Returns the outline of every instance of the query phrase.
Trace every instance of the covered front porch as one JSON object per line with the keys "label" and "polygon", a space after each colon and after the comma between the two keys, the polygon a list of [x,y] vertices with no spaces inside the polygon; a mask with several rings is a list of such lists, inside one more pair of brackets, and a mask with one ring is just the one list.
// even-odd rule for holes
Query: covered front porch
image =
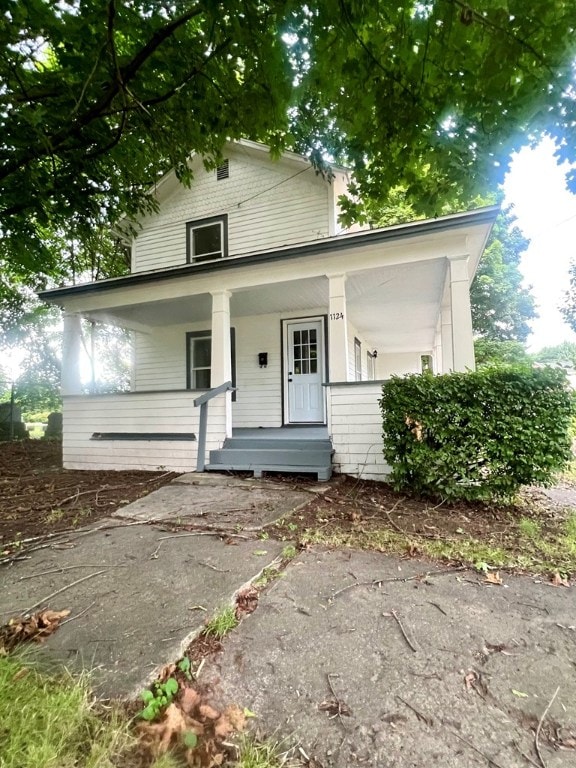
{"label": "covered front porch", "polygon": [[[302,452],[314,439],[312,429],[317,428],[332,439],[332,465],[340,471],[381,479],[387,473],[381,458],[379,397],[381,381],[395,374],[472,369],[474,365],[469,286],[487,234],[486,222],[463,230],[435,227],[433,235],[414,229],[378,240],[379,232],[345,236],[330,250],[322,242],[317,254],[283,253],[248,265],[245,258],[222,260],[213,266],[193,265],[49,292],[48,297],[64,307],[64,459],[66,466],[94,468],[114,460],[118,466],[154,469],[161,466],[181,472],[219,465],[224,469],[263,467],[270,444],[261,445],[257,461],[242,461],[240,449],[228,441],[239,438],[238,429],[259,430],[242,439],[278,440],[282,428],[293,429],[287,449],[309,462],[314,458]],[[130,393],[84,396],[81,381],[82,318],[132,330],[134,343],[134,364]],[[201,438],[200,408],[193,403],[216,389],[208,407],[206,430]],[[205,461],[198,448],[205,444]]]}

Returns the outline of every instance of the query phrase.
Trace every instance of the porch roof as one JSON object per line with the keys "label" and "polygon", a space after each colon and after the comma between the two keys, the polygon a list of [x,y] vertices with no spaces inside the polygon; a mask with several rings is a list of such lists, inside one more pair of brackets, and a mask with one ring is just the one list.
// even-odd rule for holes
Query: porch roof
{"label": "porch roof", "polygon": [[[363,249],[433,235],[449,231],[453,232],[480,225],[487,226],[483,245],[493,223],[500,210],[499,206],[490,206],[471,211],[365,231],[334,236],[276,249],[272,251],[261,251],[250,254],[204,262],[187,264],[176,267],[133,273],[125,276],[41,291],[39,295],[43,300],[56,304],[65,303],[66,299],[89,294],[106,292],[163,281],[221,272],[248,266],[272,263],[309,256],[324,256],[355,249]],[[471,256],[476,258],[472,266],[472,279],[484,245]]]}
{"label": "porch roof", "polygon": [[146,333],[161,327],[211,322],[212,291],[225,289],[231,292],[230,307],[231,319],[248,316],[299,313],[303,316],[328,312],[329,301],[329,275],[346,273],[346,306],[348,319],[370,346],[382,352],[424,352],[432,349],[441,306],[445,297],[448,257],[469,256],[469,272],[472,279],[498,208],[490,207],[466,213],[325,239],[274,251],[150,272],[42,292],[42,298],[95,321],[117,325]]}

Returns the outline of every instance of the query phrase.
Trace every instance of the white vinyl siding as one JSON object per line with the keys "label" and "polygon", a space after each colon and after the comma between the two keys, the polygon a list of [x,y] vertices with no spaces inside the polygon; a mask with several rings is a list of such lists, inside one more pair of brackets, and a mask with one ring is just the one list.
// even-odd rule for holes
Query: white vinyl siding
{"label": "white vinyl siding", "polygon": [[[368,379],[367,370],[367,361],[364,350],[373,348],[360,333],[357,329],[349,320],[347,326],[348,348],[348,381],[352,382],[359,380],[363,381]],[[361,378],[357,378],[356,361],[356,339],[360,342],[361,348],[360,361]]]}
{"label": "white vinyl siding", "polygon": [[335,452],[333,459],[334,471],[372,480],[385,480],[390,472],[390,468],[383,459],[382,418],[378,401],[381,397],[381,383],[365,383],[329,386],[328,406],[329,410],[329,428]]}
{"label": "white vinyl siding", "polygon": [[180,187],[162,203],[160,212],[146,217],[142,223],[142,229],[134,241],[133,254],[134,271],[144,271],[186,264],[186,222],[228,213],[228,255],[235,256],[321,238],[329,236],[329,208],[331,204],[331,192],[329,183],[316,176],[315,171],[304,166],[252,157],[238,149],[230,151],[230,178],[219,182],[214,171],[206,171],[203,166],[197,167],[191,188]]}
{"label": "white vinyl siding", "polygon": [[[179,472],[196,470],[197,441],[143,440],[90,440],[94,432],[167,433],[194,433],[198,439],[199,409],[192,404],[198,393],[181,391],[154,393],[144,392],[112,395],[64,397],[63,404],[64,439],[63,444],[63,466],[69,469],[116,469],[169,470]],[[225,435],[225,396],[220,396],[211,401],[207,437],[207,450],[220,448]]]}
{"label": "white vinyl siding", "polygon": [[407,353],[379,353],[377,360],[378,377],[381,379],[386,379],[393,375],[403,375],[413,373],[421,373],[421,362],[420,355],[414,351]]}
{"label": "white vinyl siding", "polygon": [[[316,316],[326,314],[326,308],[314,308],[309,311],[270,314],[246,317],[233,317],[231,323],[235,329],[236,400],[233,404],[233,427],[277,427],[282,425],[282,371],[281,320],[293,317]],[[149,334],[136,334],[134,379],[136,390],[154,390],[183,389],[186,385],[186,332],[206,331],[210,324],[205,321],[199,323],[158,328]],[[261,369],[258,362],[258,352],[268,352],[268,366]]]}

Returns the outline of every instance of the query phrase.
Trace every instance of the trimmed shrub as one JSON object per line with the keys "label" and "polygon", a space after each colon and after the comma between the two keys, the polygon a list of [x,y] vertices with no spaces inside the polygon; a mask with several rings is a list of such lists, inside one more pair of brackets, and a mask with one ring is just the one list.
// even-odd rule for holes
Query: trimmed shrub
{"label": "trimmed shrub", "polygon": [[564,372],[554,368],[502,367],[485,369],[475,372],[394,377],[383,385],[383,395],[380,401],[383,417],[384,457],[392,469],[391,481],[397,490],[408,489],[415,493],[451,499],[482,500],[511,498],[523,484],[550,485],[554,472],[564,467],[571,458],[570,423],[575,411],[575,401]]}

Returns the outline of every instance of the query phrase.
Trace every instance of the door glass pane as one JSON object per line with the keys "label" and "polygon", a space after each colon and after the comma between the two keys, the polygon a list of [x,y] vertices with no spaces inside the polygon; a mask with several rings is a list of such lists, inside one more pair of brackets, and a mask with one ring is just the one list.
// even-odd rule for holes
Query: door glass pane
{"label": "door glass pane", "polygon": [[310,332],[310,341],[315,343],[317,340],[317,330],[315,329],[311,329]]}
{"label": "door glass pane", "polygon": [[308,374],[309,372],[309,361],[307,360],[303,360],[302,363],[302,374]]}
{"label": "door glass pane", "polygon": [[294,331],[294,344],[300,344],[301,338],[301,336],[300,331]]}
{"label": "door glass pane", "polygon": [[315,375],[318,371],[317,370],[317,360],[315,359],[311,359],[310,362],[310,373]]}
{"label": "door glass pane", "polygon": [[309,334],[308,330],[303,330],[302,333],[302,342],[304,343],[308,343],[309,335]]}
{"label": "door glass pane", "polygon": [[295,359],[294,364],[294,374],[299,375],[301,374],[301,365],[300,361],[296,361]]}

